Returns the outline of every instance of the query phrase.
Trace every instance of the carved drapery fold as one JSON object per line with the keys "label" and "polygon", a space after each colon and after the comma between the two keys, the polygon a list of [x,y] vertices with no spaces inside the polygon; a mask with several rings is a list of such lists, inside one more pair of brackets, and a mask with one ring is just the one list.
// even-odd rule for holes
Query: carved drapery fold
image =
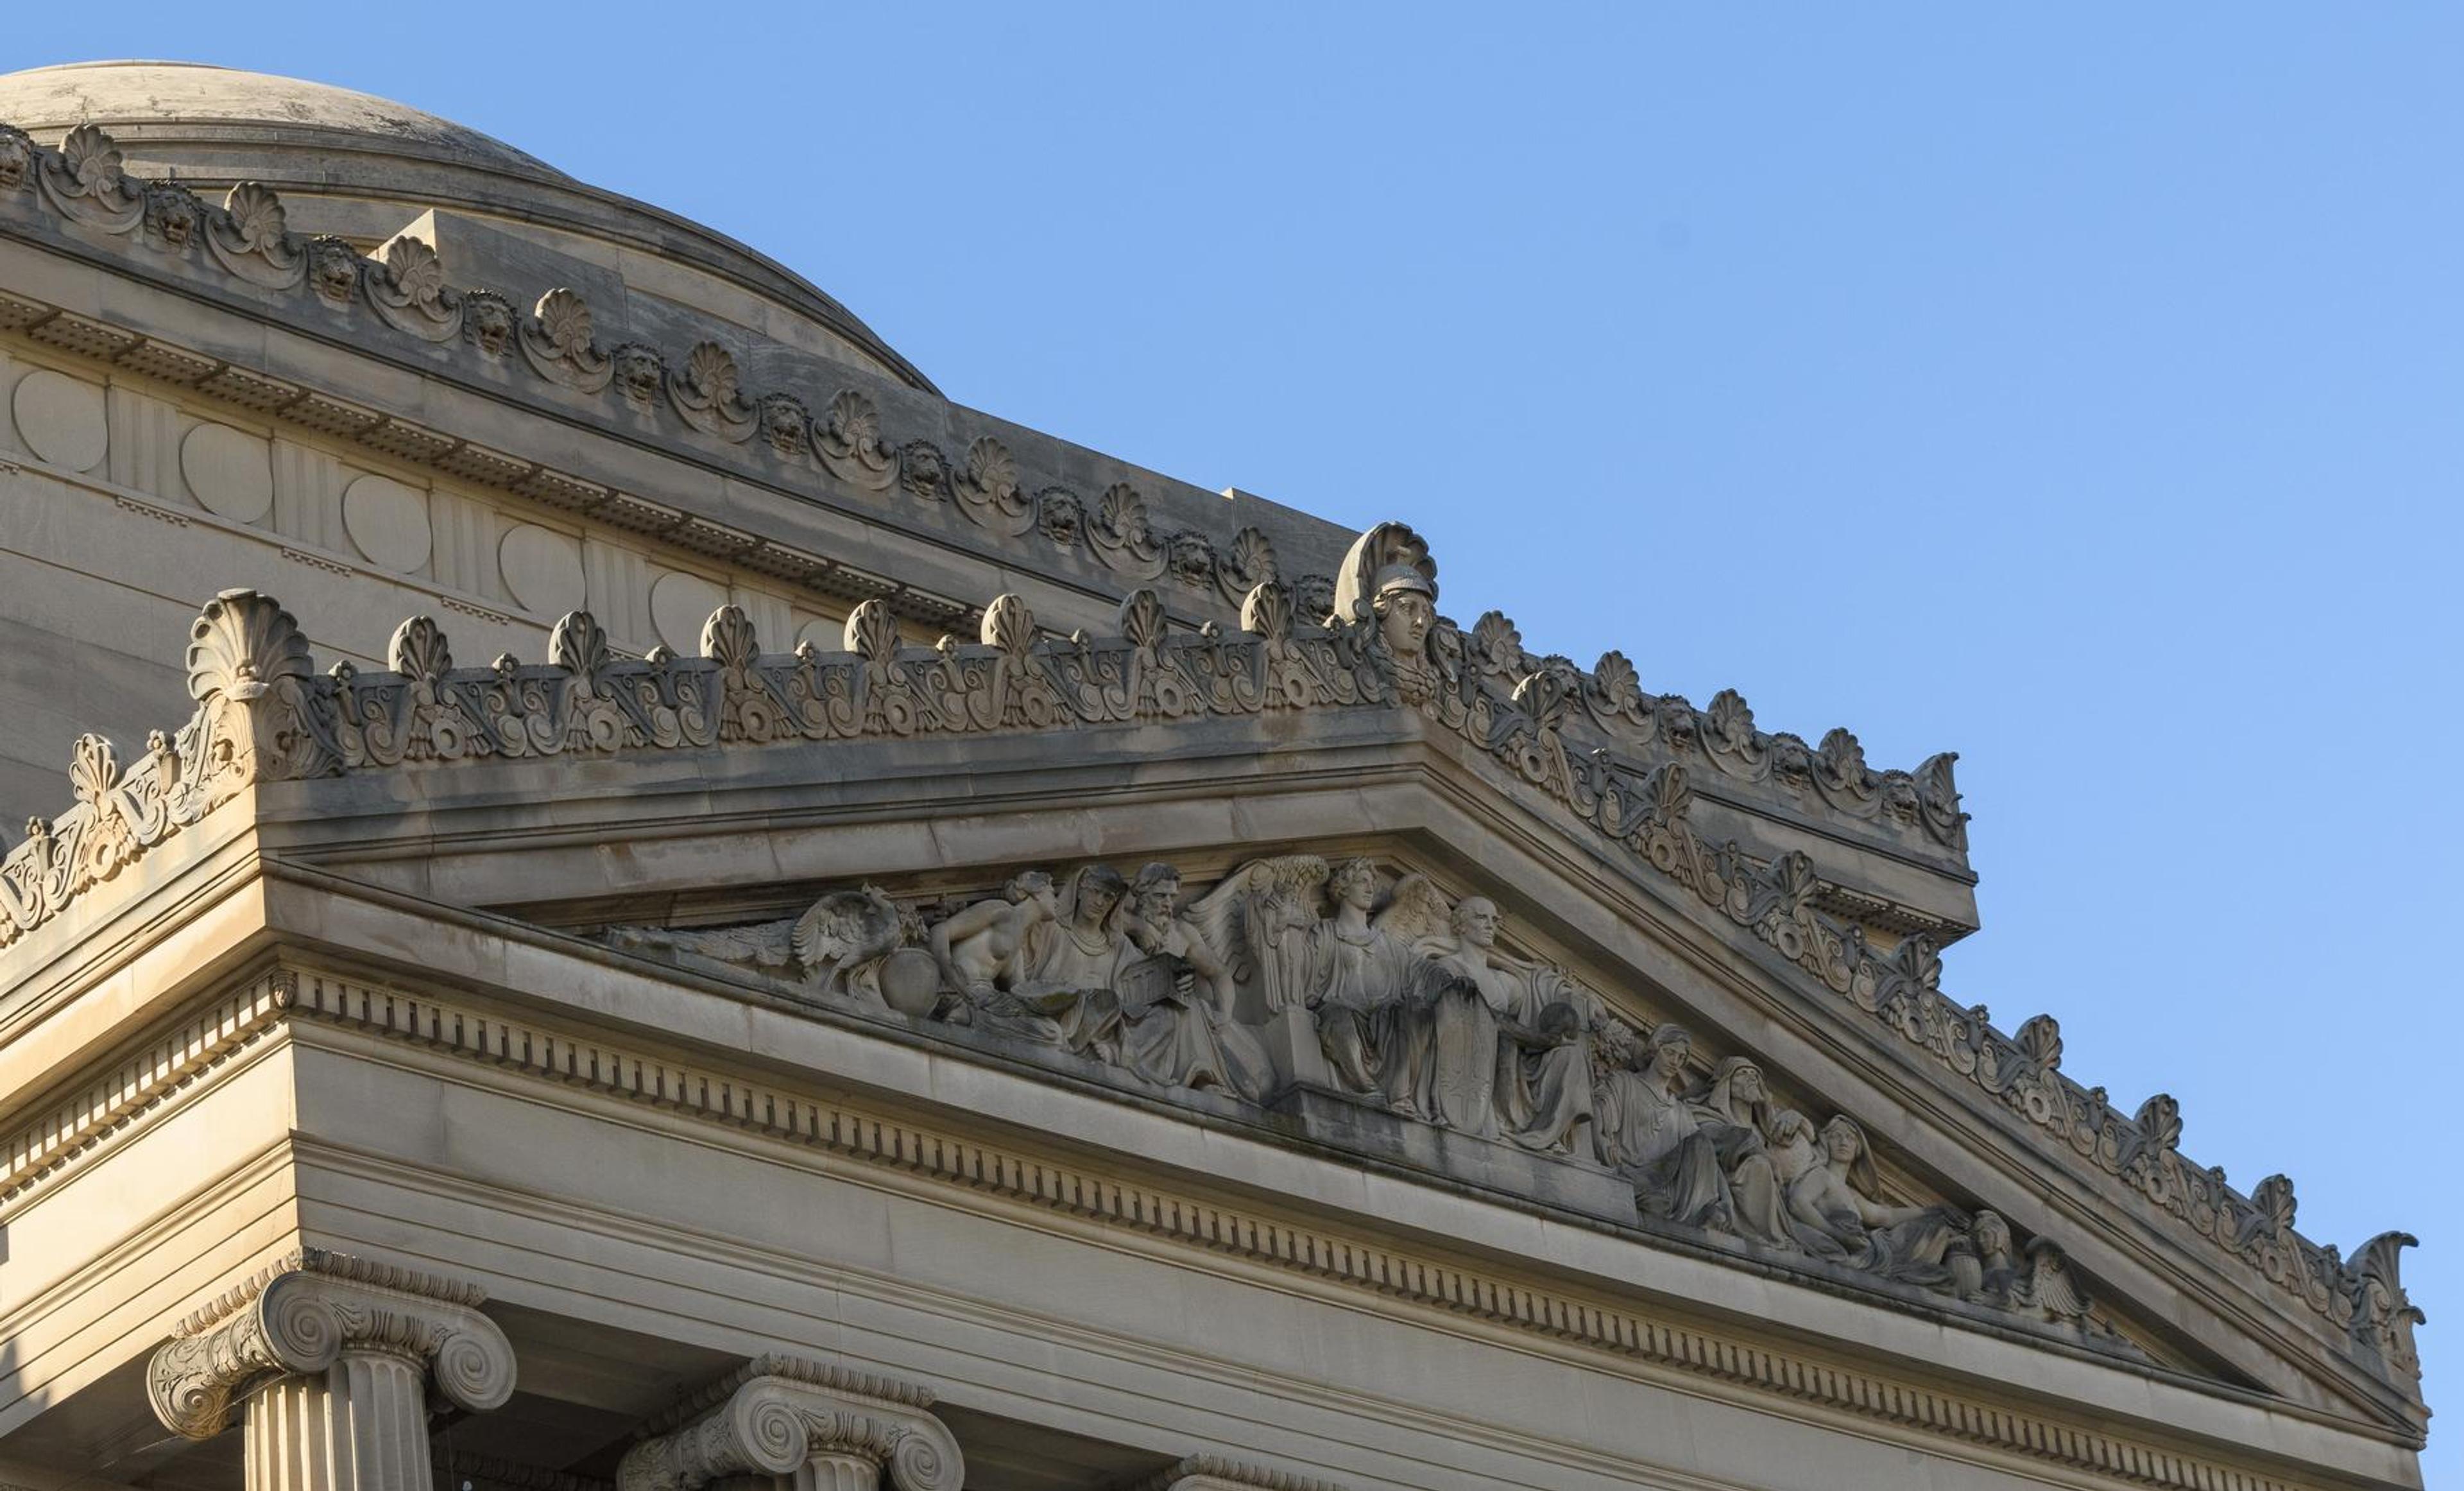
{"label": "carved drapery fold", "polygon": [[810,1483],[820,1491],[869,1491],[885,1469],[898,1491],[960,1491],[965,1480],[963,1456],[950,1430],[929,1412],[935,1397],[925,1390],[798,1358],[766,1355],[688,1396],[650,1426],[652,1434],[628,1451],[618,1468],[618,1491],[693,1491],[728,1477],[777,1477],[781,1487]]}
{"label": "carved drapery fold", "polygon": [[[333,1394],[359,1395],[361,1419],[391,1413],[417,1428],[419,1464],[426,1464],[424,1383],[429,1379],[448,1401],[473,1413],[497,1408],[510,1396],[515,1382],[515,1356],[501,1330],[477,1308],[485,1295],[475,1287],[322,1250],[306,1249],[272,1265],[181,1324],[173,1340],[156,1351],[147,1374],[148,1398],[163,1424],[188,1438],[208,1438],[223,1431],[235,1397],[293,1379],[309,1380],[314,1391],[277,1393],[263,1413],[275,1415],[323,1413]],[[360,1362],[363,1358],[395,1361],[400,1371]],[[346,1362],[355,1363],[339,1382],[330,1376]],[[260,1410],[253,1405],[250,1419],[253,1435]]]}

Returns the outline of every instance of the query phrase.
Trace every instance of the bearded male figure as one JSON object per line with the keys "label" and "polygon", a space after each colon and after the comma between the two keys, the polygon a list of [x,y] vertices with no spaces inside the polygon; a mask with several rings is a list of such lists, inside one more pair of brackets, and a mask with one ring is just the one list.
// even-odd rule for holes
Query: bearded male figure
{"label": "bearded male figure", "polygon": [[1254,1101],[1272,1083],[1271,1060],[1260,1035],[1231,1019],[1236,988],[1230,966],[1197,928],[1177,915],[1180,875],[1169,864],[1152,863],[1141,869],[1114,918],[1138,956],[1125,968],[1118,985],[1122,1005],[1122,1057],[1130,1071],[1164,1087],[1220,1087]]}

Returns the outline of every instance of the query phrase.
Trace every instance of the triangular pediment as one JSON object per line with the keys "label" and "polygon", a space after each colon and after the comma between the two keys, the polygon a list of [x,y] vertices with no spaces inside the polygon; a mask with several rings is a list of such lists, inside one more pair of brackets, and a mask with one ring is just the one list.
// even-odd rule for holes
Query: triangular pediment
{"label": "triangular pediment", "polygon": [[[767,655],[733,607],[710,618],[701,657],[618,658],[587,614],[559,624],[547,664],[456,668],[433,622],[406,623],[385,674],[315,674],[291,618],[260,595],[228,592],[197,621],[188,656],[197,716],[128,767],[99,740],[79,747],[77,806],[8,859],[12,938],[39,943],[47,922],[232,798],[251,793],[262,853],[522,919],[558,940],[763,993],[825,1018],[901,1023],[920,1037],[1215,1122],[1278,1129],[1324,1151],[1578,1215],[1588,1224],[2099,1355],[2286,1394],[2316,1409],[2403,1416],[2409,1320],[2387,1244],[2345,1266],[2290,1231],[2288,1192],[2243,1199],[2176,1155],[2161,1103],[2127,1120],[2064,1077],[2049,1019],[2007,1036],[1940,993],[1932,924],[1955,932],[1965,870],[1946,839],[1853,873],[1829,873],[1801,844],[1821,794],[1784,812],[1786,746],[1727,709],[1724,747],[1679,730],[1596,746],[1626,701],[1614,668],[1599,676],[1522,657],[1498,620],[1462,633],[1429,613],[1305,623],[1272,582],[1250,595],[1243,635],[1174,634],[1150,592],[1129,599],[1115,637],[1045,638],[1016,596],[990,603],[979,644],[907,645],[885,611],[858,608],[843,654]],[[1947,835],[1959,823],[1946,762],[1904,779],[1915,810],[1892,834]],[[1353,556],[1364,576],[1433,569],[1408,532],[1375,529]],[[1688,767],[1685,751],[1752,755],[1769,768]]]}

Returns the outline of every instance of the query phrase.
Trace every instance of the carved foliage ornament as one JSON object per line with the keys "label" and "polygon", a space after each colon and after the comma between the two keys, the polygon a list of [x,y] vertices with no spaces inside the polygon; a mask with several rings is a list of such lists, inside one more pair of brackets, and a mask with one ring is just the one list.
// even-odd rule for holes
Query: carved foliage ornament
{"label": "carved foliage ornament", "polygon": [[583,392],[596,392],[607,387],[613,372],[611,360],[600,352],[594,341],[594,319],[589,307],[580,293],[564,288],[550,289],[538,300],[531,318],[520,326],[518,340],[526,361],[542,377]]}
{"label": "carved foliage ornament", "polygon": [[[17,178],[36,181],[42,204],[71,221],[126,236],[150,216],[162,244],[178,248],[196,233],[222,270],[267,289],[307,287],[339,312],[364,298],[387,325],[426,342],[465,345],[493,359],[517,344],[536,375],[587,395],[614,389],[647,415],[664,405],[691,428],[738,445],[760,430],[767,450],[800,459],[803,441],[833,478],[869,493],[901,484],[922,501],[951,501],[969,521],[1009,538],[1032,531],[1135,584],[1165,577],[1236,604],[1269,580],[1289,583],[1302,619],[1353,621],[1395,575],[1415,570],[1434,585],[1426,545],[1400,524],[1378,529],[1371,555],[1354,552],[1340,577],[1281,574],[1270,539],[1252,525],[1222,542],[1192,531],[1154,532],[1144,499],[1128,483],[1115,483],[1091,501],[1055,486],[1027,495],[1015,456],[989,435],[972,442],[959,461],[928,440],[912,440],[893,452],[872,400],[858,389],[840,390],[815,419],[788,395],[748,393],[732,354],[706,341],[677,360],[638,342],[603,353],[594,340],[591,310],[573,289],[550,289],[519,325],[496,298],[452,291],[429,244],[400,237],[369,263],[341,238],[293,239],[277,195],[254,182],[236,185],[219,209],[203,209],[166,183],[156,192],[125,174],[118,147],[101,129],[82,125],[53,151],[0,124],[0,191]],[[1594,676],[1568,670],[1584,713],[1577,748],[1640,748],[1782,789],[1809,811],[1843,814],[1885,833],[1964,853],[1966,833],[1948,753],[1930,759],[1914,773],[1869,771],[1851,735],[1835,730],[1816,751],[1795,736],[1760,734],[1741,698],[1725,694],[1703,715],[1683,700],[1641,693],[1624,657],[1608,654]],[[1493,680],[1509,687],[1525,669],[1509,626],[1503,638],[1481,636],[1476,654]],[[1425,685],[1406,646],[1398,691],[1416,702]],[[203,221],[184,231],[176,225],[194,211]]]}
{"label": "carved foliage ornament", "polygon": [[112,234],[130,234],[144,220],[145,199],[143,185],[123,174],[121,153],[108,134],[92,124],[82,124],[69,131],[56,153],[44,151],[36,176],[38,189],[46,204],[73,222]]}
{"label": "carved foliage ornament", "polygon": [[715,342],[704,341],[690,349],[681,367],[669,371],[665,383],[670,400],[683,420],[695,430],[734,444],[749,439],[759,426],[759,411],[742,395],[739,371],[733,354]]}
{"label": "carved foliage ornament", "polygon": [[[1460,633],[1418,619],[1419,588],[1404,577],[1388,588],[1389,614],[1332,628],[1292,626],[1292,603],[1272,584],[1254,589],[1243,609],[1253,630],[1244,637],[1163,635],[1153,598],[1131,597],[1118,638],[1037,641],[1022,603],[987,607],[987,642],[933,649],[906,648],[887,609],[869,602],[849,618],[847,654],[760,655],[734,617],[709,633],[718,658],[612,659],[598,626],[580,612],[559,624],[550,665],[459,670],[421,637],[407,638],[392,675],[314,677],[298,629],[275,602],[246,591],[217,597],[193,628],[188,673],[198,714],[124,768],[99,745],[82,748],[77,802],[55,821],[38,822],[0,867],[0,946],[12,941],[252,781],[319,775],[418,760],[704,747],[727,741],[826,740],[1018,728],[1064,728],[1302,708],[1397,705],[1408,665],[1419,678],[1419,710],[1560,804],[1841,996],[2310,1305],[2341,1333],[2386,1342],[2368,1355],[2403,1374],[2411,1321],[2387,1245],[2371,1275],[2289,1232],[2244,1225],[2261,1208],[2175,1151],[2179,1117],[2160,1102],[2129,1120],[2058,1072],[2058,1033],[2048,1021],[2010,1037],[1939,991],[1940,959],[1921,937],[1881,952],[1815,905],[1823,879],[1801,854],[1763,865],[1693,833],[1686,768],[1673,761],[1653,768],[1567,742],[1586,688],[1551,664],[1501,694],[1485,685]],[[1397,655],[1418,634],[1419,657]]]}
{"label": "carved foliage ornament", "polygon": [[258,287],[287,291],[300,285],[306,275],[306,256],[287,232],[287,213],[275,191],[254,182],[241,182],[229,190],[220,212],[208,215],[203,233],[209,255],[227,272]]}
{"label": "carved foliage ornament", "polygon": [[367,262],[363,268],[363,293],[380,317],[395,329],[432,343],[451,342],[462,333],[464,315],[461,300],[447,285],[443,264],[433,247],[418,237],[401,235],[385,244],[380,261]]}

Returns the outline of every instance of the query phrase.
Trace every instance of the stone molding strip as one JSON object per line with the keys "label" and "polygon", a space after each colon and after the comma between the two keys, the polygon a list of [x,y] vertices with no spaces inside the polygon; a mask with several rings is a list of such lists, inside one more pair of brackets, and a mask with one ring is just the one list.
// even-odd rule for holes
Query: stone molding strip
{"label": "stone molding strip", "polygon": [[44,1108],[8,1135],[0,1150],[0,1207],[4,1207],[187,1088],[275,1028],[294,998],[294,984],[287,973],[264,977],[218,998],[194,1016],[147,1040],[100,1078]]}
{"label": "stone molding strip", "polygon": [[[927,626],[967,623],[976,613],[970,605],[630,494],[368,411],[349,420],[337,417],[335,400],[297,385],[0,289],[0,329],[15,329],[36,343],[139,371],[257,416],[278,418],[320,434],[355,440],[396,460],[506,492],[671,544],[845,603],[879,598],[896,613]],[[328,558],[283,547],[286,556],[314,567],[350,572]],[[189,516],[142,503],[145,513],[186,526]]]}
{"label": "stone molding strip", "polygon": [[[552,632],[549,664],[455,669],[443,630],[424,615],[403,623],[389,647],[390,673],[316,672],[294,617],[257,591],[224,591],[192,625],[187,671],[198,710],[175,735],[153,734],[143,758],[124,769],[107,739],[81,736],[70,763],[75,805],[0,859],[0,950],[252,784],[454,761],[1088,728],[1338,707],[1410,711],[1573,813],[1608,847],[1676,884],[1863,1013],[2303,1304],[2362,1367],[2417,1401],[2419,1366],[2399,1262],[2409,1235],[2383,1233],[2348,1261],[2293,1231],[2293,1183],[2272,1175],[2249,1198],[2179,1154],[2179,1105],[2160,1094],[2129,1118],[2061,1073],[2058,1024],[2040,1014],[2008,1036],[1940,991],[1941,960],[1928,939],[1910,935],[1886,952],[1820,908],[1826,881],[1809,855],[1791,851],[1767,864],[1704,839],[1689,821],[1694,793],[1684,765],[1636,763],[1566,738],[1575,683],[1544,668],[1502,694],[1473,661],[1465,636],[1442,621],[1404,653],[1376,615],[1319,628],[1299,625],[1289,590],[1269,581],[1243,603],[1243,635],[1172,634],[1156,592],[1134,590],[1119,609],[1117,636],[1043,639],[1023,598],[1006,593],[986,605],[979,645],[906,646],[887,607],[866,601],[847,620],[844,654],[764,655],[743,612],[724,606],[704,626],[701,657],[618,658],[587,612],[568,613]],[[1387,523],[1365,534],[1353,554],[1399,544],[1435,570],[1410,530]]]}
{"label": "stone molding strip", "polygon": [[2305,1491],[2267,1473],[2162,1448],[2085,1423],[1984,1401],[1727,1336],[1322,1226],[1305,1225],[1159,1185],[1125,1180],[1038,1153],[805,1095],[769,1079],[430,998],[402,995],[324,972],[301,969],[291,1018],[375,1035],[505,1075],[625,1100],[723,1130],[753,1134],[949,1187],[957,1205],[985,1194],[1359,1291],[1365,1301],[1397,1301],[1688,1376],[1716,1381],[2079,1471],[2121,1475],[2168,1491]]}
{"label": "stone molding strip", "polygon": [[[398,236],[365,258],[341,238],[293,234],[277,192],[253,181],[235,185],[217,207],[181,187],[129,175],[111,135],[91,124],[71,129],[56,149],[35,144],[24,131],[0,122],[0,207],[21,198],[64,223],[226,274],[258,290],[292,294],[333,314],[367,313],[389,331],[503,370],[525,369],[538,381],[638,416],[665,416],[763,471],[816,467],[847,487],[889,501],[950,508],[1001,544],[1034,538],[1133,583],[1168,578],[1224,606],[1278,571],[1271,541],[1253,524],[1226,538],[1153,526],[1144,496],[1118,482],[1091,501],[1053,483],[1035,487],[999,438],[979,435],[957,456],[927,438],[885,438],[878,405],[858,388],[835,390],[818,412],[796,392],[747,390],[736,354],[721,343],[704,339],[680,354],[635,340],[603,347],[593,308],[572,288],[548,287],[523,311],[496,290],[451,287],[435,248],[416,236]],[[471,468],[462,474],[498,485],[520,479],[531,463],[469,446],[341,401],[308,393],[303,421],[408,456],[436,456]],[[155,345],[73,317],[53,334],[75,337],[79,349],[112,357]],[[144,354],[182,382],[217,376],[213,360],[170,350]],[[96,212],[89,205],[105,199],[134,204],[134,211]]]}
{"label": "stone molding strip", "polygon": [[[1192,530],[1157,531],[1136,488],[1116,482],[1092,501],[1057,484],[1029,493],[1015,456],[993,435],[977,436],[959,458],[920,437],[891,445],[874,402],[858,389],[838,389],[818,415],[794,392],[747,393],[734,354],[715,341],[699,342],[680,358],[635,341],[601,349],[590,306],[571,288],[548,289],[526,315],[494,290],[455,290],[431,245],[398,236],[368,260],[337,238],[297,239],[275,192],[253,182],[236,185],[217,208],[179,187],[127,176],[110,136],[92,124],[72,129],[56,152],[0,123],[0,205],[21,192],[64,220],[180,256],[194,254],[258,287],[312,294],[339,312],[364,301],[391,330],[508,367],[523,365],[542,380],[648,414],[664,409],[688,429],[730,445],[821,469],[857,492],[950,506],[1001,541],[1035,533],[1062,551],[1084,555],[1128,585],[1165,581],[1214,605],[1237,605],[1260,584],[1285,579],[1267,535],[1251,524],[1224,542]],[[1527,655],[1513,622],[1492,610],[1467,634],[1482,672],[1508,681],[1541,670],[1561,676],[1599,742],[1694,760],[1731,781],[1771,786],[1809,812],[1856,822],[1966,863],[1966,822],[1950,774],[1955,753],[1936,754],[1911,772],[1871,769],[1854,734],[1836,728],[1814,746],[1795,734],[1762,732],[1741,694],[1726,689],[1700,710],[1679,696],[1646,693],[1623,653],[1606,652],[1588,674],[1564,657]],[[205,387],[232,375],[245,405],[466,478],[573,508],[850,600],[907,595],[906,588],[601,485],[52,307],[0,313],[41,342],[134,365],[174,382]],[[1311,574],[1289,578],[1301,617],[1317,621],[1332,612],[1339,578]],[[943,614],[918,596],[919,618],[945,625],[965,613],[957,602]],[[136,214],[86,211],[95,200],[137,202]]]}
{"label": "stone molding strip", "polygon": [[[618,1491],[695,1491],[721,1478],[745,1474],[785,1476],[821,1458],[838,1458],[888,1471],[898,1491],[960,1491],[965,1480],[963,1456],[953,1434],[928,1411],[934,1395],[927,1391],[799,1358],[764,1355],[688,1396],[659,1421],[666,1427],[628,1450],[617,1469]],[[859,1482],[834,1480],[824,1483],[851,1487]]]}
{"label": "stone molding strip", "polygon": [[688,1393],[646,1423],[648,1435],[669,1434],[721,1404],[747,1383],[759,1377],[778,1377],[835,1392],[874,1399],[921,1412],[931,1411],[937,1397],[931,1389],[802,1357],[778,1353],[759,1356]]}

